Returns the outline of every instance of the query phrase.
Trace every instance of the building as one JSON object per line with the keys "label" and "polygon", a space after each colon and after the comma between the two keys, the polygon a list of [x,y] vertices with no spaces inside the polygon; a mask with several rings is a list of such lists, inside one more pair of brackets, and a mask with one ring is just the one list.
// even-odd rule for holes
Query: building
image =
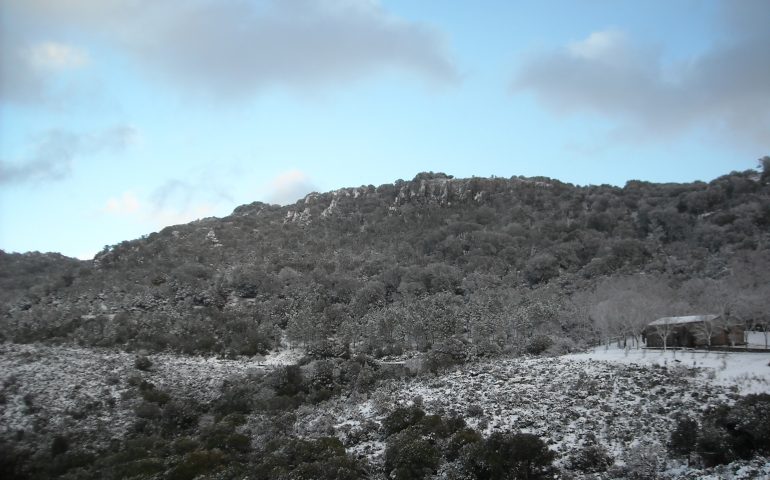
{"label": "building", "polygon": [[643,337],[646,342],[647,347],[660,348],[664,347],[663,337],[667,338],[666,347],[701,348],[711,346],[728,346],[744,344],[744,326],[734,325],[724,321],[723,317],[719,315],[689,315],[691,316],[667,317],[660,318],[648,324],[643,333]]}

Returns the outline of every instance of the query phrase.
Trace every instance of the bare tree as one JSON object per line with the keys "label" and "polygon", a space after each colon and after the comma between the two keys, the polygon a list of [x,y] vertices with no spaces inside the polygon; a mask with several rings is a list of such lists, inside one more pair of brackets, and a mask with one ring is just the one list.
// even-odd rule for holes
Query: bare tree
{"label": "bare tree", "polygon": [[664,352],[667,350],[668,338],[673,332],[676,324],[673,322],[671,317],[665,317],[655,321],[652,325],[655,334],[660,336],[662,340],[663,344],[663,348]]}
{"label": "bare tree", "polygon": [[702,321],[693,324],[694,333],[697,338],[706,342],[707,347],[710,349],[712,345],[712,339],[719,333],[725,331],[725,324],[721,316],[714,318],[713,316],[705,315]]}

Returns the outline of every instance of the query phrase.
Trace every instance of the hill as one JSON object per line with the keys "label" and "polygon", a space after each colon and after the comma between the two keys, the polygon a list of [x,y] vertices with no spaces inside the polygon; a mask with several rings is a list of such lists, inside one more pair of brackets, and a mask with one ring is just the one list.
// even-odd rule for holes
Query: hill
{"label": "hill", "polygon": [[[323,353],[349,349],[382,355],[414,350],[438,352],[444,362],[466,354],[479,355],[541,347],[567,350],[604,338],[635,332],[636,326],[658,314],[717,311],[747,322],[762,323],[770,267],[770,187],[767,175],[750,171],[730,173],[707,183],[665,184],[631,181],[621,188],[610,186],[576,186],[547,178],[456,178],[440,173],[421,173],[412,180],[311,194],[287,207],[255,203],[238,207],[231,215],[169,227],[136,240],[108,246],[91,261],[79,261],[53,254],[0,254],[2,292],[1,337],[16,342],[51,341],[126,348],[234,355],[264,353],[284,342],[307,345]],[[628,318],[620,322],[615,314],[620,305]]]}

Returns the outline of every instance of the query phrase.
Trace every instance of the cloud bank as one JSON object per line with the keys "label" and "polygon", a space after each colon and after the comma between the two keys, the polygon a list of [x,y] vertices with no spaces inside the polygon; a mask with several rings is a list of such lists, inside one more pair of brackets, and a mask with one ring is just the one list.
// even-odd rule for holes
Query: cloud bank
{"label": "cloud bank", "polygon": [[[404,70],[438,83],[455,82],[457,74],[445,51],[441,36],[427,26],[397,18],[373,0],[260,0],[254,1],[174,0],[159,2],[152,0],[106,0],[97,2],[89,0],[6,0],[4,8],[33,31],[59,33],[78,31],[80,36],[103,42],[129,55],[151,74],[159,74],[175,82],[221,96],[238,98],[275,85],[303,89],[320,87],[357,78],[375,71],[394,69]],[[26,92],[9,91],[9,95],[32,97],[31,93],[42,88],[41,82],[28,72],[11,81],[13,85],[31,90]],[[14,70],[25,64],[17,53],[25,47],[19,39],[13,49],[2,47],[3,70]]]}
{"label": "cloud bank", "polygon": [[530,91],[546,106],[559,114],[586,112],[598,114],[620,122],[620,134],[641,140],[673,137],[697,128],[721,133],[733,140],[770,147],[770,31],[765,20],[770,19],[770,1],[724,2],[720,26],[723,40],[707,51],[687,62],[672,65],[664,62],[661,49],[637,44],[621,30],[596,31],[581,41],[571,43],[558,50],[543,53],[524,62],[512,81],[513,92]]}
{"label": "cloud bank", "polygon": [[118,152],[126,149],[137,138],[137,132],[132,126],[118,125],[103,130],[81,134],[59,129],[49,130],[35,138],[30,146],[28,155],[23,159],[12,162],[0,158],[0,185],[7,184],[17,184],[58,180],[65,178],[71,173],[73,161],[78,157],[105,152]]}

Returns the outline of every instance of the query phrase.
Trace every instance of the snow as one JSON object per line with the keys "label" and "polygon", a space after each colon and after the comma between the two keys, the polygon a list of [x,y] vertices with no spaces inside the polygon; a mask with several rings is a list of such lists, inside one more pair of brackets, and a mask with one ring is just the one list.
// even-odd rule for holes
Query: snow
{"label": "snow", "polygon": [[[603,346],[584,353],[567,355],[563,357],[566,361],[587,362],[610,362],[618,364],[661,367],[665,366],[670,367],[679,366],[689,368],[696,368],[700,370],[700,376],[706,378],[715,384],[730,388],[744,395],[754,393],[770,393],[770,352],[746,352],[732,351],[728,352],[696,350],[666,350],[626,349],[614,347],[607,348]],[[750,341],[755,341],[753,336]]]}
{"label": "snow", "polygon": [[282,349],[272,352],[265,357],[264,361],[260,362],[262,364],[272,366],[280,366],[297,364],[300,359],[306,355],[305,349],[295,348],[293,349]]}
{"label": "snow", "polygon": [[663,325],[673,325],[680,324],[697,323],[707,321],[711,321],[719,317],[717,315],[692,315],[688,316],[666,317],[660,318],[654,321],[649,324],[650,326]]}

